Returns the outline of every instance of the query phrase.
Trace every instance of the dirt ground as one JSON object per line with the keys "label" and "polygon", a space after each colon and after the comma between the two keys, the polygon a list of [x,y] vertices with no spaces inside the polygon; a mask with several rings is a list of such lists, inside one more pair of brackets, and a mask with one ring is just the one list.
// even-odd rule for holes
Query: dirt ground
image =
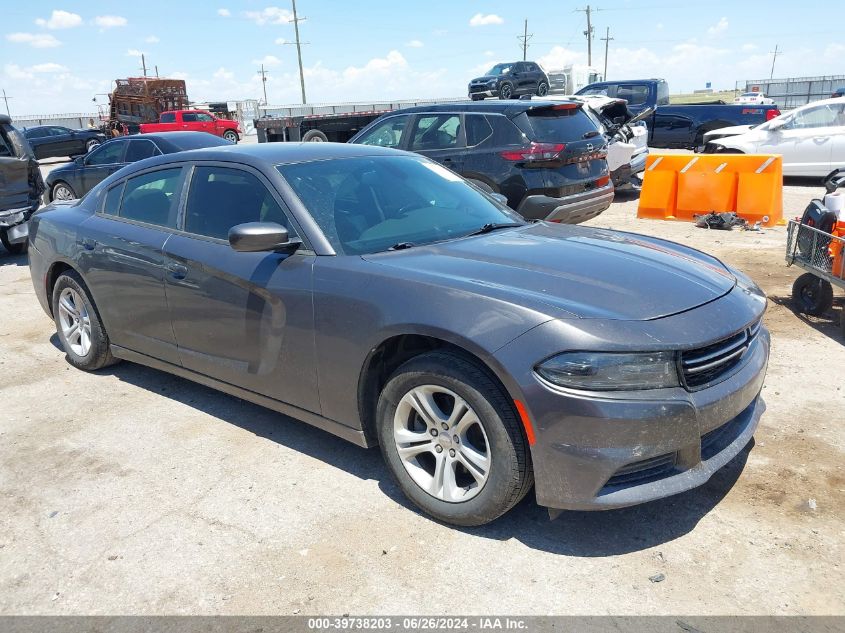
{"label": "dirt ground", "polygon": [[[764,394],[768,407],[752,445],[698,490],[639,507],[599,513],[566,512],[553,522],[530,496],[502,520],[480,529],[453,529],[418,515],[391,482],[377,450],[363,450],[316,429],[193,383],[126,362],[92,375],[71,369],[57,346],[53,326],[33,295],[26,259],[0,252],[0,403],[0,614],[845,614],[844,538],[845,494],[845,349],[837,324],[842,314],[842,292],[831,314],[809,319],[795,314],[789,304],[790,286],[800,270],[784,266],[785,228],[757,232],[710,232],[688,224],[636,220],[636,198],[620,198],[592,224],[666,237],[710,252],[749,274],[770,296],[767,320],[774,347]],[[784,196],[791,215],[798,214],[821,188],[812,183],[788,183]]]}

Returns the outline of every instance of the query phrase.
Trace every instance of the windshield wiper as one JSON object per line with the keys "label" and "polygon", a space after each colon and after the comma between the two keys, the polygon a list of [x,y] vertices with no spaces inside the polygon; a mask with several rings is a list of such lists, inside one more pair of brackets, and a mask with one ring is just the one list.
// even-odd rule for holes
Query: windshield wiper
{"label": "windshield wiper", "polygon": [[416,245],[412,242],[400,242],[395,244],[387,250],[392,251],[402,250],[414,247]]}
{"label": "windshield wiper", "polygon": [[485,234],[495,230],[507,228],[523,226],[523,223],[487,223],[477,230],[476,230],[465,235],[464,237],[468,237],[478,235]]}

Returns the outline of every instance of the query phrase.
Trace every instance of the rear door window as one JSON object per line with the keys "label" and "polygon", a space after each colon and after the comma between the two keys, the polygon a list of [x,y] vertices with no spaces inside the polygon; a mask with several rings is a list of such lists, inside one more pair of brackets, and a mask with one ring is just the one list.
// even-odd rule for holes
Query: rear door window
{"label": "rear door window", "polygon": [[471,114],[466,116],[465,119],[467,142],[467,147],[474,147],[481,144],[492,136],[493,130],[486,117],[482,115]]}
{"label": "rear door window", "polygon": [[409,149],[413,151],[420,151],[446,149],[458,146],[458,136],[460,128],[460,116],[456,114],[434,114],[419,116],[413,125],[411,133],[411,144]]}
{"label": "rear door window", "polygon": [[563,109],[558,106],[531,110],[516,117],[517,121],[526,125],[527,129],[525,131],[532,141],[564,143],[589,138],[590,133],[594,134],[598,132],[596,125],[580,108],[569,108]]}
{"label": "rear door window", "polygon": [[169,112],[171,113],[163,113],[160,118],[160,123],[173,123],[176,121],[176,117],[175,113]]}
{"label": "rear door window", "polygon": [[176,223],[181,177],[181,168],[171,168],[143,174],[127,180],[125,187],[119,214],[121,218],[169,228],[176,228]]}
{"label": "rear door window", "polygon": [[197,120],[197,114],[195,113],[184,113],[183,112],[182,117],[183,122],[196,122]]}
{"label": "rear door window", "polygon": [[150,140],[135,139],[129,140],[129,145],[126,153],[125,162],[129,163],[139,161],[161,153],[155,145]]}

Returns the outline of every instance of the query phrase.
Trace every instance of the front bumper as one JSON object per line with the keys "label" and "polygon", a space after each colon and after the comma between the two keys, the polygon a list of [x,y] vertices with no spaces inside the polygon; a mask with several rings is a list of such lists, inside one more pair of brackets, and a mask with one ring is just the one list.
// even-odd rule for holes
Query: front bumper
{"label": "front bumper", "polygon": [[[604,392],[585,393],[553,386],[526,370],[517,378],[536,437],[532,450],[537,503],[553,509],[596,510],[624,507],[667,497],[702,485],[716,472],[736,456],[751,440],[765,407],[760,395],[767,366],[770,342],[767,330],[761,327],[755,344],[749,351],[740,368],[727,379],[710,387],[696,391],[678,388],[611,394]],[[525,351],[549,340],[542,326],[496,353],[506,366],[516,361],[525,367]]]}
{"label": "front bumper", "polygon": [[612,182],[605,186],[581,193],[558,198],[544,195],[530,195],[525,197],[519,205],[517,211],[528,220],[544,220],[568,224],[577,224],[597,216],[609,207],[614,197],[614,187]]}
{"label": "front bumper", "polygon": [[490,88],[486,86],[478,86],[476,87],[470,87],[468,91],[468,97],[476,96],[493,97],[498,97],[498,90]]}
{"label": "front bumper", "polygon": [[32,209],[27,208],[23,209],[16,209],[0,212],[0,229],[5,232],[7,240],[12,244],[17,244],[26,241],[28,236],[28,229],[27,222],[32,213]]}

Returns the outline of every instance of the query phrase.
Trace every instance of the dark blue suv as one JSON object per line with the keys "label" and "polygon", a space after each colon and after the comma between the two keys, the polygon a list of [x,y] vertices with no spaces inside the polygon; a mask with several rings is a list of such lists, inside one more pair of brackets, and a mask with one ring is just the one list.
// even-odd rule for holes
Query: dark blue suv
{"label": "dark blue suv", "polygon": [[549,88],[549,80],[546,74],[538,64],[534,62],[523,61],[517,62],[496,64],[483,76],[474,79],[469,83],[468,90],[469,97],[473,100],[480,100],[486,97],[497,97],[501,99],[509,99],[528,94],[542,97],[548,94]]}

